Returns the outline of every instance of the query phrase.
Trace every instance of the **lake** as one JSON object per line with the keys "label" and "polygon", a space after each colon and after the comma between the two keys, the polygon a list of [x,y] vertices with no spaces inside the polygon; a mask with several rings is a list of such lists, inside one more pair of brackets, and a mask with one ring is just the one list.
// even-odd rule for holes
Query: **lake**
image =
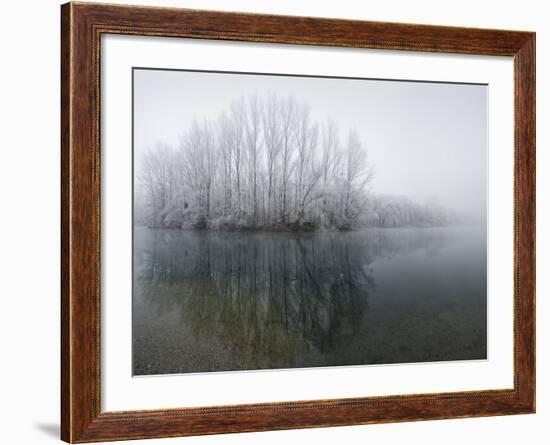
{"label": "lake", "polygon": [[369,229],[345,232],[285,233],[224,232],[154,229],[134,227],[133,333],[133,374],[141,375],[221,371],[485,359],[487,354],[486,241],[484,227],[407,229]]}

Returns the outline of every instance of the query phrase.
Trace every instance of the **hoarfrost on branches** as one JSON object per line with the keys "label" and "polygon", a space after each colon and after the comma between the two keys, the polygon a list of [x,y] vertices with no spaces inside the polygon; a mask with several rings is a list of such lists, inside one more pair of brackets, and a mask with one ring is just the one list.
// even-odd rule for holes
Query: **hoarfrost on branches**
{"label": "hoarfrost on branches", "polygon": [[177,146],[157,145],[144,154],[138,176],[136,195],[136,222],[152,227],[233,230],[301,230],[330,229],[345,230],[368,226],[388,227],[448,225],[457,220],[439,205],[419,205],[406,198],[373,194],[372,187],[374,169],[368,159],[368,152],[354,129],[342,136],[336,124],[330,119],[320,123],[313,121],[308,105],[297,101],[293,96],[282,97],[272,93],[261,96],[257,94],[237,99],[214,120],[194,121],[183,133]]}

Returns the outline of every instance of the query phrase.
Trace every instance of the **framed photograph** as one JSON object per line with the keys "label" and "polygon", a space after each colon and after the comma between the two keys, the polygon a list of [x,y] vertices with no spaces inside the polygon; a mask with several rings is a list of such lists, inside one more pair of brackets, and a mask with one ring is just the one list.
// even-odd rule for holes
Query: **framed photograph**
{"label": "framed photograph", "polygon": [[62,315],[61,438],[70,443],[527,413],[535,412],[535,33],[525,32],[68,2],[61,9]]}

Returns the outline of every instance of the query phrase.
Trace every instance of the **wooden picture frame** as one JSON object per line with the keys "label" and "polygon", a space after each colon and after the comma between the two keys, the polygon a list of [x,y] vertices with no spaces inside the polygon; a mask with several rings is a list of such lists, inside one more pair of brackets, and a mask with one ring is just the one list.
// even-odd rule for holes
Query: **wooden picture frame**
{"label": "wooden picture frame", "polygon": [[[254,431],[528,413],[535,412],[535,33],[526,32],[476,29],[314,18],[80,3],[66,3],[61,8],[61,222],[61,370],[61,438],[70,443]],[[100,39],[103,34],[118,34],[330,46],[505,56],[514,57],[515,93],[514,335],[514,389],[322,400],[197,408],[102,413],[100,401],[100,304],[100,110]]]}

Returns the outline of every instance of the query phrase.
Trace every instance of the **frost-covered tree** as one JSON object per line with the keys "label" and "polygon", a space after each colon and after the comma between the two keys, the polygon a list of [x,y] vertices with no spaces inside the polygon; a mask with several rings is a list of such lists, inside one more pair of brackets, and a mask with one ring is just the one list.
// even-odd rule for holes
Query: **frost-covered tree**
{"label": "frost-covered tree", "polygon": [[423,227],[446,226],[458,223],[460,218],[435,203],[425,204],[419,204],[403,196],[385,195],[370,195],[368,202],[367,209],[362,216],[363,224],[368,226],[383,227],[389,228],[394,227]]}
{"label": "frost-covered tree", "polygon": [[136,211],[140,222],[155,227],[204,228],[233,230],[240,229],[261,229],[312,230],[316,228],[333,228],[342,230],[365,225],[387,227],[410,225],[444,225],[451,220],[442,208],[419,206],[406,199],[371,195],[370,188],[373,177],[373,168],[368,161],[367,151],[356,130],[349,131],[344,140],[340,140],[338,126],[330,119],[320,124],[314,120],[307,104],[298,102],[294,97],[282,97],[271,93],[238,98],[214,120],[195,121],[183,130],[178,147],[159,145],[143,154],[137,178]]}

